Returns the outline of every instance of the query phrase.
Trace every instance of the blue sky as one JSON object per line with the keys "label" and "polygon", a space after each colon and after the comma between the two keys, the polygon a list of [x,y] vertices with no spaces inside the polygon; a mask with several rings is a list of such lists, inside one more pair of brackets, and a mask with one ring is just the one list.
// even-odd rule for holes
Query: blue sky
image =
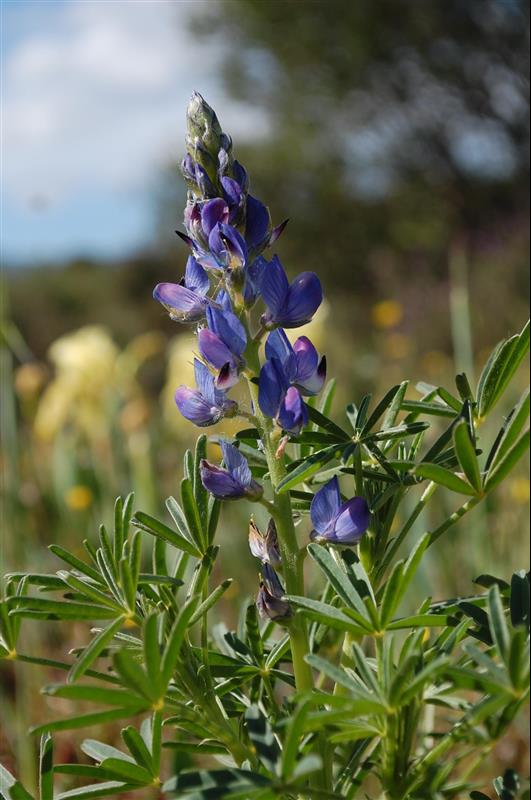
{"label": "blue sky", "polygon": [[183,155],[184,109],[192,89],[199,89],[216,107],[223,107],[222,121],[235,137],[245,138],[250,131],[266,127],[257,110],[247,108],[245,112],[225,96],[218,77],[224,43],[196,40],[187,30],[190,13],[199,14],[211,0],[62,0],[2,0],[2,235],[4,264],[21,264],[59,260],[79,255],[113,257],[128,253],[149,240],[153,228],[152,189],[163,166]]}

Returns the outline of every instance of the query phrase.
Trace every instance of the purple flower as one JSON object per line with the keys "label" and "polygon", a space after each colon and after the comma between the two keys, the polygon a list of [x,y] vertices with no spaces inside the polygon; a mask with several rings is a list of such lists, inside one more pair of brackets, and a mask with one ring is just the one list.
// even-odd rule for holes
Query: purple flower
{"label": "purple flower", "polygon": [[204,487],[216,498],[224,500],[237,499],[245,497],[250,500],[257,500],[261,497],[263,489],[253,478],[247,461],[237,448],[225,441],[220,442],[225,468],[214,465],[204,459],[201,461],[200,468],[201,479]]}
{"label": "purple flower", "polygon": [[240,269],[244,267],[247,259],[247,247],[244,239],[235,228],[222,222],[218,222],[212,229],[209,235],[208,243],[211,254],[217,265],[218,269],[226,270],[231,269]]}
{"label": "purple flower", "polygon": [[245,329],[236,315],[226,307],[228,296],[224,292],[221,298],[218,294],[217,301],[225,302],[225,307],[218,308],[208,307],[206,314],[208,327],[200,330],[198,336],[198,344],[201,355],[214,367],[220,371],[216,383],[219,388],[228,389],[239,381],[239,373],[244,364],[243,355],[247,345],[247,338]]}
{"label": "purple flower", "polygon": [[219,197],[205,202],[200,208],[200,218],[202,231],[207,239],[215,226],[219,223],[227,223],[229,219],[229,209],[225,201]]}
{"label": "purple flower", "polygon": [[210,300],[205,296],[210,288],[210,282],[207,274],[191,255],[187,262],[184,278],[180,284],[168,283],[161,283],[156,286],[153,292],[153,297],[167,309],[171,318],[176,321],[182,321],[195,322],[204,317]]}
{"label": "purple flower", "polygon": [[272,517],[270,520],[265,535],[260,530],[252,518],[249,525],[249,545],[252,555],[264,563],[268,563],[275,569],[279,569],[282,565],[278,541],[276,526]]}
{"label": "purple flower", "polygon": [[273,419],[286,432],[297,435],[308,422],[308,413],[307,408],[302,399],[299,389],[294,386],[290,386],[288,378],[279,359],[273,357],[264,364],[260,372],[259,381],[259,405],[262,412],[267,416]]}
{"label": "purple flower", "polygon": [[310,535],[312,540],[344,545],[353,545],[358,543],[367,529],[370,521],[370,512],[364,497],[355,497],[342,504],[338,479],[334,477],[317,492],[312,501],[310,510],[311,518],[314,528]]}
{"label": "purple flower", "polygon": [[316,274],[312,272],[302,272],[290,285],[285,271],[278,257],[274,257],[261,274],[260,290],[268,310],[262,317],[262,324],[268,327],[275,327],[294,328],[305,324],[311,320],[322,301],[322,291],[320,282]]}
{"label": "purple flower", "polygon": [[246,210],[246,216],[245,239],[249,248],[258,253],[265,248],[269,242],[271,234],[271,219],[269,209],[257,199],[250,195],[247,197]]}
{"label": "purple flower", "polygon": [[292,616],[292,611],[288,601],[284,599],[285,592],[276,573],[268,562],[263,565],[263,581],[261,582],[256,604],[261,617],[276,621],[285,620]]}
{"label": "purple flower", "polygon": [[266,342],[265,353],[268,359],[277,358],[280,362],[288,381],[291,385],[296,386],[303,395],[309,396],[318,394],[323,387],[326,376],[326,360],[324,356],[320,359],[315,348],[308,338],[303,336],[298,338],[292,346],[283,329],[277,329],[270,333]]}
{"label": "purple flower", "polygon": [[195,390],[183,385],[176,390],[175,401],[179,410],[184,417],[199,427],[205,427],[217,423],[222,417],[233,416],[237,410],[237,404],[226,396],[225,392],[216,388],[213,377],[206,366],[196,359],[194,359],[194,370],[197,389]]}

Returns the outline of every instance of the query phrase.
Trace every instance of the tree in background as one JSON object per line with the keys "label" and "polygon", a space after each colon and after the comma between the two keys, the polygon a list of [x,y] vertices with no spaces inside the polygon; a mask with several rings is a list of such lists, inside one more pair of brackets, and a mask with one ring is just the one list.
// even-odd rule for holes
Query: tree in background
{"label": "tree in background", "polygon": [[[506,288],[519,293],[525,289],[525,258],[519,244],[528,201],[528,12],[522,0],[450,0],[444,3],[412,3],[405,0],[316,0],[257,3],[253,0],[221,0],[196,19],[195,28],[201,35],[221,35],[232,43],[223,68],[228,87],[238,98],[263,107],[272,123],[259,146],[244,152],[260,190],[270,195],[278,216],[295,207],[289,244],[283,243],[283,255],[294,262],[304,251],[307,269],[326,267],[328,283],[342,288],[354,284],[357,291],[395,280],[413,268],[421,275],[427,271],[445,275],[449,249],[464,245],[468,255],[504,245]],[[302,247],[310,240],[316,247]]]}

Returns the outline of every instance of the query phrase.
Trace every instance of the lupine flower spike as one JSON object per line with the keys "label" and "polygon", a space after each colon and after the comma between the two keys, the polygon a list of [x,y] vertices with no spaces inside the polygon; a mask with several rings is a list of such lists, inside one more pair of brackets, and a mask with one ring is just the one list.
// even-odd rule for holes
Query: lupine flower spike
{"label": "lupine flower spike", "polygon": [[264,490],[253,478],[247,460],[236,447],[226,441],[220,442],[225,468],[212,464],[205,459],[201,460],[200,469],[201,479],[204,487],[215,497],[222,500],[233,500],[245,497],[250,500],[259,500]]}
{"label": "lupine flower spike", "polygon": [[314,529],[311,534],[311,539],[326,543],[345,545],[354,545],[358,543],[367,529],[370,521],[370,513],[365,499],[361,497],[355,497],[343,503],[341,499],[338,478],[334,477],[316,493],[311,503],[310,514]]}

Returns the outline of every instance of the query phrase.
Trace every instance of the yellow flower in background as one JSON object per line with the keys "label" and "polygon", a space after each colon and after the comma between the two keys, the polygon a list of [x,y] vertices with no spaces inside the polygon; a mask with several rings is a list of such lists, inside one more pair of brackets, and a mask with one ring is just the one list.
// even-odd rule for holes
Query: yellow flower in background
{"label": "yellow flower in background", "polygon": [[66,491],[64,500],[67,506],[74,511],[82,511],[88,509],[91,505],[93,501],[93,494],[90,488],[84,485],[74,485]]}
{"label": "yellow flower in background", "polygon": [[403,306],[398,302],[392,299],[388,299],[376,303],[372,308],[371,314],[373,323],[376,327],[383,329],[388,329],[396,326],[403,320]]}
{"label": "yellow flower in background", "polygon": [[384,339],[383,346],[384,354],[389,358],[398,360],[403,359],[411,353],[413,342],[409,336],[399,333],[391,333]]}
{"label": "yellow flower in background", "polygon": [[22,399],[30,399],[38,395],[45,385],[47,378],[47,370],[45,365],[38,362],[28,362],[17,368],[14,375],[14,386],[16,394]]}
{"label": "yellow flower in background", "polygon": [[117,357],[119,352],[107,330],[99,326],[87,326],[57,339],[49,348],[48,356],[55,368],[55,377],[44,393],[40,401],[35,420],[35,432],[41,439],[49,441],[68,423],[74,424],[89,436],[97,435],[99,430],[105,426],[105,407],[109,393],[114,390],[113,379]]}
{"label": "yellow flower in background", "polygon": [[426,352],[422,357],[421,362],[422,368],[428,377],[434,377],[441,381],[441,375],[444,375],[448,371],[452,372],[452,361],[444,352],[436,350]]}
{"label": "yellow flower in background", "polygon": [[527,504],[529,502],[531,494],[530,487],[530,482],[528,478],[522,477],[518,477],[512,479],[509,483],[509,489],[512,499],[517,503],[523,505]]}

